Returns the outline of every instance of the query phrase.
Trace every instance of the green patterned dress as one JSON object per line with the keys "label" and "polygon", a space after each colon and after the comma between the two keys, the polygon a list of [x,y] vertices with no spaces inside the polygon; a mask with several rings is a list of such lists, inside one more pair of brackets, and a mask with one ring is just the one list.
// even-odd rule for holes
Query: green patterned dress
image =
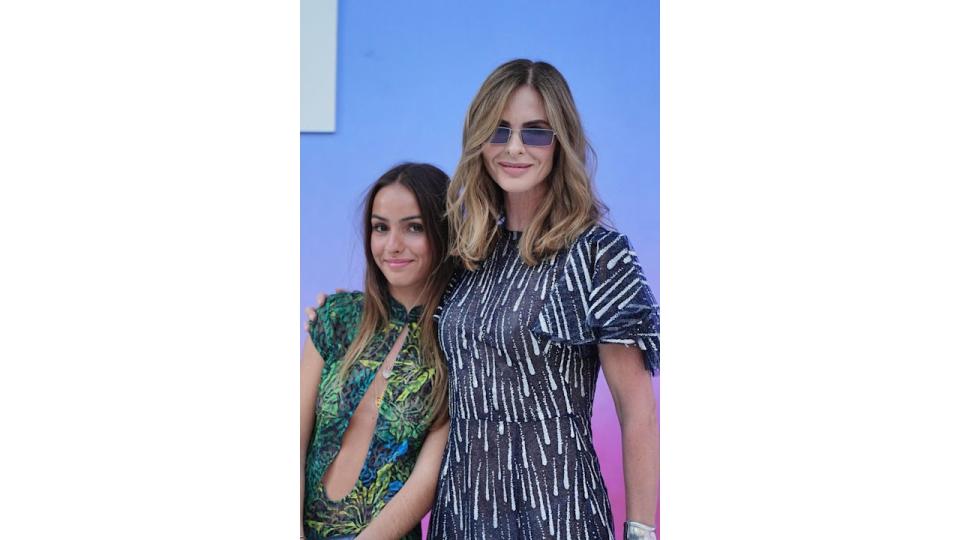
{"label": "green patterned dress", "polygon": [[[311,338],[324,363],[316,404],[315,425],[307,455],[305,470],[304,529],[307,539],[318,540],[328,536],[359,534],[399,490],[410,476],[429,427],[427,419],[428,396],[434,371],[423,366],[420,354],[420,306],[409,312],[398,302],[390,298],[390,322],[374,338],[349,373],[345,384],[341,384],[338,374],[344,355],[357,331],[363,306],[363,293],[334,293],[317,312],[317,320],[308,328]],[[326,497],[321,478],[338,452],[350,418],[403,329],[407,324],[411,329],[397,357],[384,394],[370,447],[358,482],[342,500],[333,501]],[[420,540],[421,533],[419,524],[402,539]]]}

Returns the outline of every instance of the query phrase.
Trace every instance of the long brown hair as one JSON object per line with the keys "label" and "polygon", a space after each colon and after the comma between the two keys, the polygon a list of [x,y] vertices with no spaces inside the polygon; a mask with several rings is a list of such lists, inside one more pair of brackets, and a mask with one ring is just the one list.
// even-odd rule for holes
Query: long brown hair
{"label": "long brown hair", "polygon": [[422,361],[426,367],[434,369],[431,391],[428,398],[428,406],[431,421],[441,418],[447,413],[447,370],[438,342],[434,316],[444,291],[456,267],[455,260],[449,257],[449,230],[444,213],[444,200],[450,177],[434,165],[419,163],[402,163],[389,170],[372,185],[365,196],[363,222],[366,265],[364,284],[364,301],[362,315],[357,334],[345,354],[340,373],[344,379],[374,335],[389,322],[389,283],[377,265],[371,250],[372,216],[373,202],[378,192],[386,186],[397,183],[409,189],[416,199],[431,252],[433,268],[417,303],[424,307],[419,322],[421,328],[420,347]]}
{"label": "long brown hair", "polygon": [[520,254],[528,265],[532,265],[572,244],[579,234],[599,221],[607,210],[595,196],[589,171],[595,161],[595,154],[586,137],[572,95],[565,79],[556,68],[545,62],[518,59],[505,63],[494,70],[484,82],[469,107],[463,128],[462,156],[454,174],[447,198],[447,212],[452,234],[452,254],[461,258],[466,269],[475,270],[479,262],[487,257],[499,234],[496,222],[504,208],[504,197],[483,163],[482,150],[498,125],[509,97],[519,87],[529,85],[539,93],[551,128],[555,131],[556,148],[552,170],[547,180],[548,191],[520,240]]}

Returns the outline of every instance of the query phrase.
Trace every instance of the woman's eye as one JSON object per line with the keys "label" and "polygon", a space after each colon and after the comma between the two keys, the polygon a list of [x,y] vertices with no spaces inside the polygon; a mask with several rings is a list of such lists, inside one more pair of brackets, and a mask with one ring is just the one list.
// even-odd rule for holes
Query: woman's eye
{"label": "woman's eye", "polygon": [[385,224],[381,223],[374,223],[371,229],[375,232],[383,232],[387,231],[387,228]]}
{"label": "woman's eye", "polygon": [[420,233],[424,232],[424,228],[422,224],[418,223],[411,223],[409,227],[410,232]]}

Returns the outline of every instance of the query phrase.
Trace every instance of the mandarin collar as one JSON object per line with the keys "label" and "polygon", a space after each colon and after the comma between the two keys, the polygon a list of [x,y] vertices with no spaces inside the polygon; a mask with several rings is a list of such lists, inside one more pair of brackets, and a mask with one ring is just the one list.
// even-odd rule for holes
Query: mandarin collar
{"label": "mandarin collar", "polygon": [[391,296],[389,296],[389,309],[391,321],[404,323],[408,323],[418,321],[423,311],[423,306],[419,305],[414,307],[408,312],[402,304]]}

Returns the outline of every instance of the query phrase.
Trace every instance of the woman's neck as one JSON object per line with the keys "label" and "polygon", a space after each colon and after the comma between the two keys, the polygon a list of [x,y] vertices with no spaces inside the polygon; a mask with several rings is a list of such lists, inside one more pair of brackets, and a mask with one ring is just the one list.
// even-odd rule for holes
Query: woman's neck
{"label": "woman's neck", "polygon": [[410,311],[415,307],[422,304],[422,296],[424,288],[422,286],[416,287],[397,287],[390,285],[388,290],[391,296],[405,308],[408,313]]}
{"label": "woman's neck", "polygon": [[504,208],[506,220],[506,229],[512,231],[524,231],[530,224],[546,194],[546,183],[540,183],[539,185],[525,192],[516,193],[504,192]]}

